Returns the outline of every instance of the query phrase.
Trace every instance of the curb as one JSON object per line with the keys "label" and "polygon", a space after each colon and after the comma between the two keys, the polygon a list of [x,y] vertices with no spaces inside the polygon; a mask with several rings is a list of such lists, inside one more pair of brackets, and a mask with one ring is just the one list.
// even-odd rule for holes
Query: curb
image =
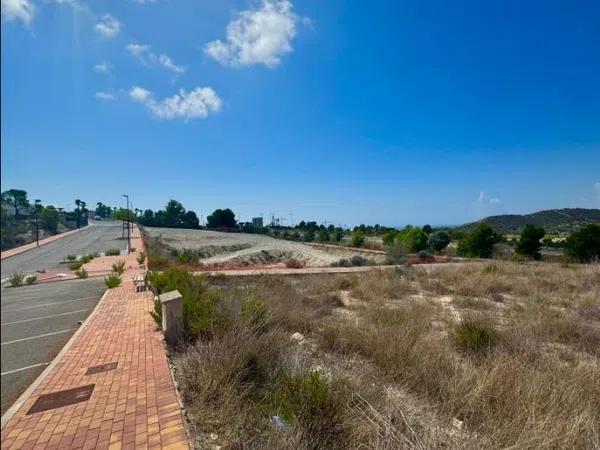
{"label": "curb", "polygon": [[93,310],[88,316],[79,328],[71,337],[69,340],[53,360],[35,380],[19,397],[7,411],[1,416],[0,430],[3,430],[6,425],[20,409],[32,394],[60,361],[89,323],[91,318],[96,314],[98,307],[104,300],[109,290],[107,289],[97,303]]}
{"label": "curb", "polygon": [[[53,242],[57,241],[75,233],[85,229],[89,227],[89,225],[74,230],[70,230],[66,232],[60,233],[50,237],[60,236],[60,237],[41,243],[37,246],[33,246],[29,248],[21,250],[17,253],[12,254],[3,256],[0,257],[0,260],[2,260],[15,256],[19,255],[33,249],[38,248]],[[16,247],[17,248],[5,250],[8,251],[20,248]],[[25,244],[24,246],[32,244]]]}

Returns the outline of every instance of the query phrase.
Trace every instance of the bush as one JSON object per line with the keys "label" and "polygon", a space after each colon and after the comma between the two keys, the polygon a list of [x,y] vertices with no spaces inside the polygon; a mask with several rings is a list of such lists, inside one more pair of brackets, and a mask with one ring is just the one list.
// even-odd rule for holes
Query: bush
{"label": "bush", "polygon": [[496,340],[495,332],[491,326],[475,319],[466,317],[453,329],[452,337],[455,344],[459,349],[467,352],[480,354],[488,351],[494,344]]}
{"label": "bush", "polygon": [[417,257],[420,259],[428,260],[433,259],[433,255],[428,251],[426,250],[422,250],[417,253]]}
{"label": "bush", "polygon": [[348,393],[343,383],[338,382],[334,384],[328,380],[316,370],[312,370],[304,375],[292,375],[284,371],[279,376],[276,387],[266,398],[270,416],[277,415],[287,424],[298,429],[312,448],[345,448],[344,442],[347,437],[343,426],[345,413],[348,401]]}
{"label": "bush", "polygon": [[37,276],[35,275],[30,275],[25,278],[25,283],[29,285],[35,284],[37,280]]}
{"label": "bush", "polygon": [[402,244],[398,243],[394,243],[386,248],[386,264],[403,264],[407,262],[407,256],[408,252],[406,246]]}
{"label": "bush", "polygon": [[332,237],[332,241],[336,243],[342,242],[341,241],[343,237],[343,233],[341,230],[337,230],[333,233]]}
{"label": "bush", "polygon": [[85,255],[87,256],[82,257],[80,261],[81,261],[82,264],[86,264],[90,262],[93,258],[93,256],[89,255]]}
{"label": "bush", "polygon": [[119,256],[121,253],[120,249],[112,248],[110,249],[109,249],[105,252],[105,256]]}
{"label": "bush", "polygon": [[88,278],[88,273],[82,266],[82,268],[76,271],[75,270],[75,275],[79,278],[84,279]]}
{"label": "bush", "polygon": [[583,228],[572,233],[567,240],[565,248],[568,255],[577,259],[581,262],[589,262],[597,260],[600,258],[600,225],[596,224],[589,224]]}
{"label": "bush", "polygon": [[136,259],[139,265],[140,265],[144,264],[145,260],[145,253],[142,251],[140,251],[136,257]]}
{"label": "bush", "polygon": [[268,307],[266,303],[254,296],[243,301],[241,305],[241,310],[242,318],[258,330],[262,329],[266,326],[268,318]]}
{"label": "bush", "polygon": [[67,255],[66,258],[69,261],[74,261],[76,259],[76,255]]}
{"label": "bush", "polygon": [[306,242],[311,242],[315,240],[315,232],[311,229],[309,229],[304,232],[303,239]]}
{"label": "bush", "polygon": [[179,264],[190,264],[194,262],[196,262],[197,258],[196,254],[191,250],[187,249],[183,249],[176,257],[176,262]]}
{"label": "bush", "polygon": [[330,240],[330,236],[327,230],[320,230],[319,233],[319,241],[323,243],[331,241]]}
{"label": "bush", "polygon": [[[179,291],[183,298],[183,310],[184,328],[187,334],[192,338],[212,336],[220,328],[225,326],[225,318],[219,307],[222,297],[220,291],[208,288],[202,275],[194,275],[184,270],[170,267],[162,272],[149,272],[148,280],[153,290],[157,295],[175,290]],[[151,314],[159,325],[161,324],[160,308],[156,308]]]}
{"label": "bush", "polygon": [[365,266],[371,264],[373,262],[365,258],[360,255],[355,255],[351,257],[350,262],[352,266]]}
{"label": "bush", "polygon": [[357,230],[352,233],[351,238],[351,246],[354,247],[361,247],[364,245],[366,238],[364,232]]}
{"label": "bush", "polygon": [[112,269],[116,274],[121,275],[124,273],[125,269],[125,260],[120,260],[112,264]]}
{"label": "bush", "polygon": [[427,235],[422,229],[409,226],[399,233],[396,237],[396,242],[405,246],[409,251],[413,252],[417,252],[426,248],[428,239]]}
{"label": "bush", "polygon": [[117,274],[113,273],[109,275],[108,275],[104,278],[105,284],[106,284],[108,288],[114,288],[120,285],[122,280],[121,281],[121,277]]}
{"label": "bush", "polygon": [[333,267],[351,267],[352,265],[352,263],[347,259],[343,258],[339,260],[339,261],[331,263],[330,266]]}
{"label": "bush", "polygon": [[439,252],[443,250],[448,246],[451,241],[450,237],[447,232],[443,231],[439,231],[433,233],[429,235],[428,242],[428,246],[434,250]]}
{"label": "bush", "polygon": [[489,258],[492,255],[493,245],[501,241],[501,236],[496,233],[490,226],[485,223],[480,223],[476,228],[465,236],[459,243],[457,251],[460,256],[471,257]]}
{"label": "bush", "polygon": [[390,246],[394,244],[398,231],[394,230],[391,230],[386,232],[383,236],[383,244],[386,246]]}
{"label": "bush", "polygon": [[287,268],[292,268],[297,269],[305,267],[305,263],[296,259],[290,259],[285,262],[286,269]]}
{"label": "bush", "polygon": [[68,266],[70,270],[76,270],[80,269],[83,264],[83,262],[81,261],[73,261],[69,263]]}
{"label": "bush", "polygon": [[516,247],[516,253],[523,255],[528,256],[537,260],[541,259],[541,255],[540,251],[541,245],[541,240],[546,234],[544,229],[533,224],[527,224],[521,233],[519,241]]}

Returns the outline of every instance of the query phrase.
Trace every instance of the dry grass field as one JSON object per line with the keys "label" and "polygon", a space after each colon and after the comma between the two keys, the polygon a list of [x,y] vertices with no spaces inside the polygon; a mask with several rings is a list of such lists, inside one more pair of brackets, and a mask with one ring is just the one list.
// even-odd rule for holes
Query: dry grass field
{"label": "dry grass field", "polygon": [[218,277],[206,281],[220,301],[212,303],[218,310],[220,319],[195,343],[180,347],[175,356],[178,380],[198,442],[204,448],[375,448],[379,449],[474,448],[600,448],[600,266],[491,262],[458,267],[412,268],[347,275],[323,275],[284,277]]}

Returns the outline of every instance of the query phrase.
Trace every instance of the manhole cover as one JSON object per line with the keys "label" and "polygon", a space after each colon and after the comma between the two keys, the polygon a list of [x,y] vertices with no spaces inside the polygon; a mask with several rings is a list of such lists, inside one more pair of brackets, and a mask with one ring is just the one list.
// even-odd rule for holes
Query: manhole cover
{"label": "manhole cover", "polygon": [[28,415],[53,409],[81,402],[86,401],[90,398],[94,389],[94,384],[89,385],[42,395],[40,396],[26,414]]}
{"label": "manhole cover", "polygon": [[107,371],[113,370],[117,368],[118,362],[112,362],[110,363],[106,363],[101,365],[93,366],[88,368],[85,374],[90,375]]}

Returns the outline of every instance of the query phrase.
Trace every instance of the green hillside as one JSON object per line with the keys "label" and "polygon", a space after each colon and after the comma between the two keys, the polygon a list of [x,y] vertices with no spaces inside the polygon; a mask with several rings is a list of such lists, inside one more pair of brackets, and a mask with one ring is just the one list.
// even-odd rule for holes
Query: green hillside
{"label": "green hillside", "polygon": [[523,215],[500,215],[487,217],[477,222],[468,223],[457,227],[457,229],[467,231],[473,228],[480,222],[485,222],[498,231],[503,232],[517,232],[528,223],[544,226],[547,232],[569,232],[579,227],[588,223],[600,223],[600,209],[569,208],[538,211],[534,213]]}

